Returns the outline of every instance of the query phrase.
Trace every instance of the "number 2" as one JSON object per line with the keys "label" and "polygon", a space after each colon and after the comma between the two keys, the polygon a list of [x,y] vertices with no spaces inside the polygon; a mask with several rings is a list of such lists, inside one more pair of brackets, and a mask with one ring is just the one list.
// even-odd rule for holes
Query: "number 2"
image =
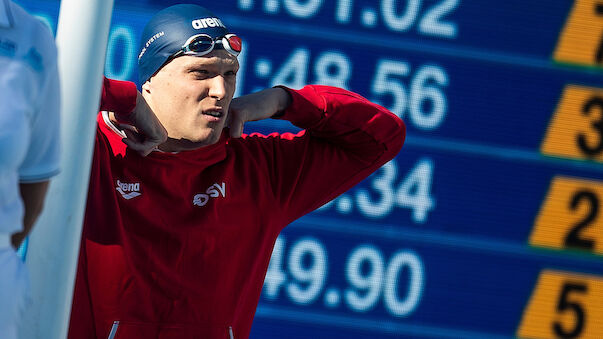
{"label": "number 2", "polygon": [[448,14],[458,6],[459,0],[445,0],[431,8],[422,19],[419,24],[419,32],[428,35],[440,36],[452,38],[456,38],[457,32],[457,25],[453,22],[445,21],[441,21],[441,18]]}
{"label": "number 2", "polygon": [[596,218],[598,214],[599,204],[599,200],[597,196],[594,192],[586,190],[577,191],[572,198],[570,205],[570,209],[574,211],[577,209],[578,205],[582,200],[586,200],[589,204],[589,211],[585,218],[578,222],[567,235],[565,239],[565,246],[570,247],[582,248],[583,249],[592,250],[594,246],[594,240],[588,239],[580,238],[580,233],[583,229],[591,224]]}

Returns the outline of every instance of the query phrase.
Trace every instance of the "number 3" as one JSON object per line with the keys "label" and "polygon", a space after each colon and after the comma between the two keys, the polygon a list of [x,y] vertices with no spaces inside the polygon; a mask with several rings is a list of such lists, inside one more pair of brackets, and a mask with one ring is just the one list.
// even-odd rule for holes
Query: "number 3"
{"label": "number 3", "polygon": [[594,107],[598,108],[601,114],[601,118],[591,124],[593,128],[597,131],[599,140],[597,145],[593,146],[589,145],[586,140],[586,136],[584,134],[580,134],[577,136],[577,140],[579,147],[583,153],[590,157],[596,156],[603,151],[603,97],[598,96],[594,96],[588,100],[582,108],[582,115],[588,116],[591,112]]}

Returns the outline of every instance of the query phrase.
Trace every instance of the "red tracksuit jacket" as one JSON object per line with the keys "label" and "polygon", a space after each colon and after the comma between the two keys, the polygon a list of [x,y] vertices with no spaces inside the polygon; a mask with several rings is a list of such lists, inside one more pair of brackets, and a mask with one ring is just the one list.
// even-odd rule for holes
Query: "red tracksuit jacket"
{"label": "red tracksuit jacket", "polygon": [[[392,113],[352,92],[327,86],[307,86],[300,90],[289,90],[293,100],[282,118],[305,130],[296,134],[247,135],[232,140],[225,131],[218,143],[195,150],[176,153],[153,152],[145,158],[126,148],[118,134],[99,116],[86,213],[68,338],[163,338],[230,338],[231,331],[236,339],[248,338],[274,243],[280,231],[288,224],[346,191],[396,155],[403,144],[405,133],[404,123]],[[135,89],[131,83],[106,82],[102,108],[122,112],[131,111],[135,104]]]}

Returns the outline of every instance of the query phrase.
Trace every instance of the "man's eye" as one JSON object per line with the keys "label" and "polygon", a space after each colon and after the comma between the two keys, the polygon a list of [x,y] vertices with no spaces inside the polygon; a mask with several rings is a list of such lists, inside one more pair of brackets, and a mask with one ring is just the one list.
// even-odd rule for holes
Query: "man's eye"
{"label": "man's eye", "polygon": [[209,71],[202,69],[195,69],[190,72],[196,75],[205,75],[209,74]]}

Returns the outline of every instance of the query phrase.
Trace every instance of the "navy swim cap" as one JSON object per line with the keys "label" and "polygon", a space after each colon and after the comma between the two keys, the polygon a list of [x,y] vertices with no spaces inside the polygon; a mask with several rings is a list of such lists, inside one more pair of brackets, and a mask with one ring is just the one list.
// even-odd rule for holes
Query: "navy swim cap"
{"label": "navy swim cap", "polygon": [[[159,70],[171,55],[179,51],[185,43],[191,36],[202,33],[210,36],[215,39],[230,33],[221,20],[208,10],[200,6],[191,4],[179,4],[167,8],[157,13],[147,24],[144,29],[141,39],[140,53],[138,57],[139,77],[141,85],[145,82]],[[216,44],[216,48],[220,48],[220,44]]]}

